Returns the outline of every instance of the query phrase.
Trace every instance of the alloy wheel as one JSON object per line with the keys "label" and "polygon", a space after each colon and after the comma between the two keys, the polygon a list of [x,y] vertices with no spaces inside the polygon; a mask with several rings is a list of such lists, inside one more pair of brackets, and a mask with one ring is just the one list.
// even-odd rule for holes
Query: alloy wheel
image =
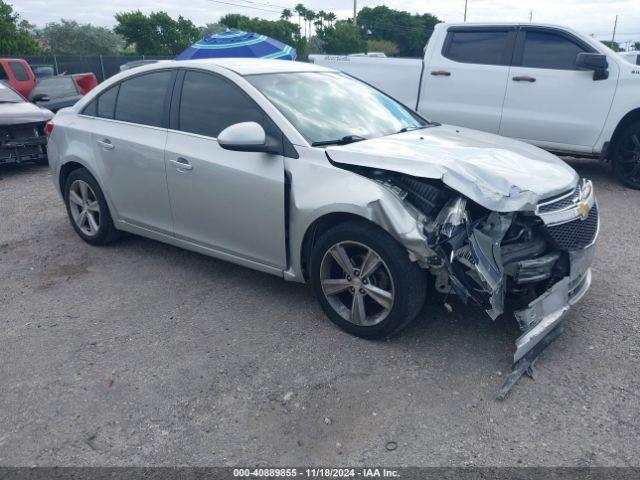
{"label": "alloy wheel", "polygon": [[100,228],[101,214],[100,207],[95,193],[89,184],[82,180],[75,180],[70,187],[68,197],[69,206],[73,220],[82,233],[88,236],[96,236]]}
{"label": "alloy wheel", "polygon": [[379,324],[388,316],[394,306],[394,287],[393,280],[388,267],[379,254],[369,247],[361,243],[350,241],[344,241],[336,244],[326,251],[322,260],[320,268],[320,281],[325,298],[330,305],[344,320],[359,326],[371,326]]}

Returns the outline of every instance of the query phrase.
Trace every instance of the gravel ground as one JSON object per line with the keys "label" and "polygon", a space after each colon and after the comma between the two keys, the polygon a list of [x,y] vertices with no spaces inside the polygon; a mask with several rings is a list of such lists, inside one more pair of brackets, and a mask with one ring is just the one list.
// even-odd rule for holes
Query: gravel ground
{"label": "gravel ground", "polygon": [[[494,398],[510,366],[513,342],[519,331],[512,320],[491,321],[484,313],[455,303],[453,314],[437,306],[426,309],[417,322],[397,338],[379,343],[345,335],[325,319],[307,287],[132,235],[105,249],[85,245],[72,230],[46,168],[33,166],[4,167],[0,173],[0,465],[377,465],[415,466],[518,465],[616,466],[640,465],[640,346],[638,341],[640,313],[640,193],[617,185],[604,166],[592,161],[570,161],[582,174],[595,180],[603,221],[591,292],[570,313],[565,334],[538,359],[538,379],[523,378],[504,403]],[[389,452],[387,442],[396,442],[397,448]]]}

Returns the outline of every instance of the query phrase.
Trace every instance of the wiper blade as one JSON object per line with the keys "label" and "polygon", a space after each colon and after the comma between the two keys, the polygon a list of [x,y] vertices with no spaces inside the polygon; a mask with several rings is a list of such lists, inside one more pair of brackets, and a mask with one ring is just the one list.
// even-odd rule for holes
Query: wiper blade
{"label": "wiper blade", "polygon": [[14,104],[19,103],[21,102],[9,100],[0,100],[0,104]]}
{"label": "wiper blade", "polygon": [[348,135],[339,139],[333,140],[313,142],[312,146],[318,146],[339,145],[344,145],[361,141],[367,139],[363,137],[358,135]]}
{"label": "wiper blade", "polygon": [[408,126],[404,127],[397,132],[395,133],[403,133],[415,130],[418,130],[427,128],[426,124],[421,126]]}

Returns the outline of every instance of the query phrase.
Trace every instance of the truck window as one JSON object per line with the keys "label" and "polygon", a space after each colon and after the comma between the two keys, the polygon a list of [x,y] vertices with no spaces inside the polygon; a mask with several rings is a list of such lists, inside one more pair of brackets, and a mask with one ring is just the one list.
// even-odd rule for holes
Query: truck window
{"label": "truck window", "polygon": [[574,42],[564,36],[549,32],[527,31],[523,49],[522,64],[523,67],[552,69],[569,70],[576,70],[575,64],[576,58],[578,53],[585,52],[586,50]]}
{"label": "truck window", "polygon": [[3,80],[8,80],[8,76],[3,65],[1,63],[0,66],[0,81]]}
{"label": "truck window", "polygon": [[78,92],[72,77],[48,77],[43,79],[39,80],[31,94],[32,97],[38,94],[47,94],[51,99],[64,98],[64,97],[77,96]]}
{"label": "truck window", "polygon": [[17,81],[29,81],[30,78],[23,64],[19,62],[13,61],[8,63]]}
{"label": "truck window", "polygon": [[483,30],[481,31],[457,31],[449,32],[449,37],[445,44],[445,50],[442,56],[458,62],[478,64],[497,65],[501,65],[505,64],[503,59],[507,46],[507,40],[509,32],[505,30],[493,31]]}

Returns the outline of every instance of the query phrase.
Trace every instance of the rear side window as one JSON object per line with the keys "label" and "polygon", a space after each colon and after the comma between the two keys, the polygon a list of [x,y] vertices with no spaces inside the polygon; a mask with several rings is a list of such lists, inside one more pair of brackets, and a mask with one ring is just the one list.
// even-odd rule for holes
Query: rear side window
{"label": "rear side window", "polygon": [[[163,118],[165,99],[172,75],[172,71],[161,71],[132,78],[121,83],[115,111],[115,119],[138,124],[161,127]],[[99,102],[99,110],[101,106]]]}
{"label": "rear side window", "polygon": [[27,71],[22,63],[13,61],[8,63],[17,81],[29,81],[30,79],[29,75],[28,75]]}
{"label": "rear side window", "polygon": [[105,92],[100,95],[97,100],[98,104],[97,109],[97,116],[102,118],[113,119],[115,112],[116,100],[118,95],[119,85],[111,88]]}
{"label": "rear side window", "polygon": [[227,127],[236,123],[252,121],[259,123],[269,132],[270,125],[265,125],[266,121],[265,115],[259,108],[241,89],[227,81],[216,76],[204,73],[189,71],[185,76],[182,91],[179,114],[179,130],[203,135],[216,138],[221,131]]}
{"label": "rear side window", "polygon": [[443,54],[445,57],[458,62],[478,64],[497,65],[506,65],[505,56],[508,45],[508,37],[509,31],[504,30],[500,31],[493,31],[483,30],[481,31],[454,31],[449,33],[449,37]]}
{"label": "rear side window", "polygon": [[32,97],[38,94],[46,94],[52,99],[75,96],[79,95],[73,79],[70,77],[54,77],[50,78],[46,78],[39,80],[31,94]]}
{"label": "rear side window", "polygon": [[587,51],[577,44],[564,36],[552,33],[531,31],[527,31],[524,44],[522,62],[522,67],[568,70],[576,70],[575,64],[578,53]]}

